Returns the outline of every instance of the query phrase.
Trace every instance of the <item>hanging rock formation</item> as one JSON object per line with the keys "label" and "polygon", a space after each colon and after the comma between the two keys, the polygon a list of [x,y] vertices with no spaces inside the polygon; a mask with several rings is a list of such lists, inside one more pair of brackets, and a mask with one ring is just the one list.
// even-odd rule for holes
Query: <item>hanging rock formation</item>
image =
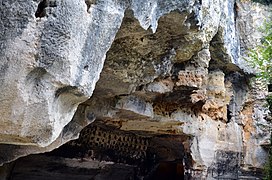
{"label": "hanging rock formation", "polygon": [[[103,150],[119,151],[123,154],[136,152],[123,157],[143,159],[150,152],[165,161],[176,160],[185,161],[184,170],[188,177],[198,178],[237,177],[242,173],[263,168],[267,154],[266,146],[268,141],[270,123],[265,120],[266,110],[263,106],[266,90],[256,83],[253,87],[249,84],[252,71],[245,63],[246,50],[255,46],[260,40],[261,34],[257,29],[269,15],[268,7],[248,1],[222,0],[152,0],[148,1],[138,0],[92,0],[35,0],[31,1],[13,0],[1,0],[0,5],[0,83],[1,87],[0,98],[1,107],[0,128],[0,163],[6,163],[24,155],[50,151],[79,136],[79,140],[70,144],[71,147],[76,146],[87,148],[98,147]],[[102,129],[108,127],[118,135],[114,137],[123,141],[118,142],[106,133],[104,139],[96,143],[94,133],[93,125],[86,126],[95,120]],[[169,155],[158,147],[161,142],[166,149],[173,152]],[[125,142],[138,138],[140,144]],[[119,144],[125,149],[118,148],[110,143]],[[166,143],[171,140],[175,146]],[[162,140],[161,135],[169,137]],[[104,141],[109,141],[108,147]]]}

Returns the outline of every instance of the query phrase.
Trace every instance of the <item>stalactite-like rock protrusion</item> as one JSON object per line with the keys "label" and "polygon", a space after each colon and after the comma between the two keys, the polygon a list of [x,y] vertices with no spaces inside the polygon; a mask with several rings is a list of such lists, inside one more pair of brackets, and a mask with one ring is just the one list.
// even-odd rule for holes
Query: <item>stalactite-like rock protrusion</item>
{"label": "stalactite-like rock protrusion", "polygon": [[[140,161],[146,157],[146,152],[150,148],[161,161],[174,162],[174,167],[182,166],[182,172],[193,178],[220,178],[233,177],[233,172],[242,172],[249,173],[248,169],[263,167],[267,152],[262,142],[268,137],[270,124],[264,117],[267,111],[263,106],[265,90],[250,86],[250,79],[252,71],[245,62],[246,50],[260,41],[261,35],[258,28],[269,14],[268,7],[248,1],[222,0],[159,0],[147,1],[143,0],[117,1],[105,0],[101,1],[73,0],[58,1],[54,0],[16,1],[2,0],[0,8],[0,135],[1,164],[29,154],[49,151],[72,139],[81,137],[76,146],[89,149],[94,147],[122,158]],[[101,129],[82,129],[95,119]],[[113,128],[112,135],[103,130],[104,126]],[[176,148],[167,142],[175,142]]]}

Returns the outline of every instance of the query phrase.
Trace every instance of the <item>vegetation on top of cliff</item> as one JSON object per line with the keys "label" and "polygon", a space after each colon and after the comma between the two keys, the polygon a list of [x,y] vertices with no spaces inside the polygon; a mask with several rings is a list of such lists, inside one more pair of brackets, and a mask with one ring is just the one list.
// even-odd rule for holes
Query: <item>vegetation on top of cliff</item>
{"label": "vegetation on top of cliff", "polygon": [[[252,50],[250,51],[249,56],[248,62],[253,68],[257,69],[257,74],[256,72],[257,78],[258,78],[267,82],[271,87],[272,81],[272,21],[265,23],[264,28],[262,28],[262,32],[265,34],[261,40],[261,44],[257,46]],[[270,140],[269,154],[267,162],[265,166],[265,179],[267,180],[271,180],[272,178],[272,134]],[[272,95],[268,95],[266,98],[267,104],[271,114],[272,112]],[[253,0],[256,2],[262,2],[266,4],[272,4],[272,0]]]}
{"label": "vegetation on top of cliff", "polygon": [[270,82],[272,81],[272,22],[268,22],[270,23],[265,23],[265,25],[263,29],[262,30],[264,34],[264,36],[261,41],[261,44],[257,46],[252,50],[250,51],[249,56],[250,57],[248,60],[249,63],[252,67],[257,69],[256,76],[257,74],[257,78],[264,80],[269,83]]}
{"label": "vegetation on top of cliff", "polygon": [[[272,84],[272,21],[268,22],[270,23],[265,23],[264,28],[262,28],[262,30],[264,34],[264,36],[261,41],[261,44],[256,47],[252,50],[250,51],[249,56],[250,57],[248,60],[249,63],[252,67],[257,69],[256,75],[259,79],[263,80],[271,86]],[[266,98],[270,112],[272,113],[272,95],[270,95]]]}
{"label": "vegetation on top of cliff", "polygon": [[251,1],[256,2],[266,5],[272,4],[272,0],[253,0]]}

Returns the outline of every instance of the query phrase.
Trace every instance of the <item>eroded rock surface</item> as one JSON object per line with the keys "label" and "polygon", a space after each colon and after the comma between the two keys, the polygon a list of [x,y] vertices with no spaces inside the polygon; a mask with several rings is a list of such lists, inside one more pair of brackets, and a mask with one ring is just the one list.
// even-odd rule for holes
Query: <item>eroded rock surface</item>
{"label": "eroded rock surface", "polygon": [[[88,157],[94,148],[106,153],[113,151],[119,158],[109,158],[114,161],[122,159],[144,160],[148,153],[157,155],[159,161],[177,161],[186,177],[201,178],[237,178],[251,169],[262,168],[267,154],[264,144],[267,140],[270,124],[264,117],[267,111],[263,107],[263,91],[249,85],[251,69],[247,67],[244,58],[246,49],[252,47],[261,37],[258,27],[268,15],[268,7],[246,1],[209,0],[165,1],[161,0],[145,1],[85,1],[81,0],[51,1],[4,1],[0,8],[1,46],[0,77],[1,88],[0,99],[1,105],[0,130],[1,150],[7,153],[1,153],[1,163],[7,162],[24,155],[52,150],[71,139],[76,138],[80,130],[95,119],[96,124],[87,126],[81,133],[79,140],[67,146],[84,148],[84,157]],[[110,127],[110,132],[93,129],[98,124],[100,128]],[[175,146],[167,144],[174,141]],[[80,103],[78,110],[75,114],[76,109]],[[127,143],[131,140],[136,143]],[[161,136],[168,137],[163,140]]]}

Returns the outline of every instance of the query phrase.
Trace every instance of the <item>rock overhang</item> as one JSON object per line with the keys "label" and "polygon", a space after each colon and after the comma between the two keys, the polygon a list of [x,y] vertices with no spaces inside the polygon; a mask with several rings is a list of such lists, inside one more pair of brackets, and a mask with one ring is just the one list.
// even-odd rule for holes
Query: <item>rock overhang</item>
{"label": "rock overhang", "polygon": [[[28,67],[23,73],[27,80],[24,81],[19,72],[17,78],[21,83],[18,92],[27,92],[28,98],[22,97],[14,108],[20,109],[22,104],[26,104],[25,108],[32,107],[25,114],[35,114],[27,119],[40,120],[41,124],[36,124],[31,121],[25,121],[22,127],[29,127],[22,132],[24,139],[31,134],[35,135],[21,144],[16,138],[9,143],[28,145],[29,141],[32,145],[44,146],[44,148],[31,150],[28,146],[18,146],[19,151],[11,155],[12,159],[25,153],[28,148],[28,153],[35,153],[48,150],[58,146],[62,143],[55,143],[65,125],[70,122],[78,104],[84,101],[91,96],[93,97],[84,103],[88,105],[86,114],[94,114],[100,119],[105,119],[107,123],[112,119],[120,127],[117,121],[121,121],[123,130],[134,131],[150,131],[168,134],[183,133],[197,137],[191,151],[195,153],[195,160],[208,166],[210,161],[207,157],[214,154],[214,149],[205,154],[206,149],[200,146],[206,143],[209,127],[221,136],[222,144],[217,142],[217,135],[210,136],[212,146],[216,149],[225,149],[225,137],[235,134],[240,137],[236,124],[232,122],[225,128],[222,124],[231,120],[227,117],[227,105],[237,103],[229,100],[233,97],[232,87],[228,83],[228,76],[232,76],[233,72],[240,71],[243,77],[243,71],[240,67],[239,50],[239,44],[235,21],[234,1],[207,0],[203,1],[125,1],[97,1],[93,4],[85,5],[83,1],[56,1],[56,6],[46,7],[47,15],[35,20],[34,15],[36,3],[26,2],[31,4],[30,22],[21,37],[12,42],[22,55],[26,54],[26,62],[19,65],[22,70]],[[239,106],[242,107],[244,99],[238,98],[248,90],[243,89],[234,93]],[[29,45],[28,34],[31,28],[39,30],[32,37],[36,43]],[[39,105],[42,94],[48,102]],[[242,148],[233,146],[231,151],[240,152]],[[13,57],[12,53],[2,56],[7,60]],[[238,111],[231,111],[232,118],[237,116]],[[46,108],[51,109],[49,113],[38,110]],[[6,64],[2,60],[4,69],[8,69]],[[19,57],[17,62],[22,62],[23,58]],[[238,77],[238,83],[245,80]],[[24,113],[19,110],[16,115]],[[8,73],[14,74],[14,69]],[[192,151],[195,146],[198,151]],[[239,143],[238,139],[232,141]],[[27,51],[20,46],[26,47]],[[51,97],[47,98],[49,92]],[[36,111],[40,112],[35,116]],[[223,126],[218,129],[218,125]]]}

